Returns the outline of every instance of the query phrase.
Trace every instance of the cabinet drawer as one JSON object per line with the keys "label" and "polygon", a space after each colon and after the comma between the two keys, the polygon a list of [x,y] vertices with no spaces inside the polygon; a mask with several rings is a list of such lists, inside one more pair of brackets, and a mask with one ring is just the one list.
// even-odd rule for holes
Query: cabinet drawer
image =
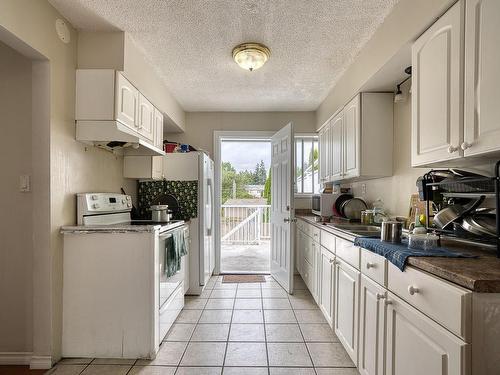
{"label": "cabinet drawer", "polygon": [[324,230],[321,230],[320,240],[320,244],[331,252],[335,254],[335,242],[336,236]]}
{"label": "cabinet drawer", "polygon": [[361,261],[360,268],[362,273],[381,285],[386,287],[387,281],[387,260],[383,257],[368,250],[361,248]]}
{"label": "cabinet drawer", "polygon": [[336,238],[336,255],[338,256],[347,263],[359,270],[360,268],[360,248],[354,245],[349,241],[338,238]]}
{"label": "cabinet drawer", "polygon": [[320,237],[321,229],[320,229],[315,226],[309,224],[309,234],[313,239],[315,241],[319,244],[320,242]]}
{"label": "cabinet drawer", "polygon": [[470,342],[471,334],[471,310],[472,292],[426,273],[410,267],[407,267],[403,273],[395,266],[389,263],[388,272],[388,289],[457,335],[463,338],[466,342]]}

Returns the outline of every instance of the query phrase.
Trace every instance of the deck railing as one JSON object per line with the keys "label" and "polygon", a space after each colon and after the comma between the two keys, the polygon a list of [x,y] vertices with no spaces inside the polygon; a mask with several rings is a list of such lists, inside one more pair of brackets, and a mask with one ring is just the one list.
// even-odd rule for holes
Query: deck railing
{"label": "deck railing", "polygon": [[222,205],[221,210],[221,242],[224,244],[257,244],[270,239],[270,205]]}

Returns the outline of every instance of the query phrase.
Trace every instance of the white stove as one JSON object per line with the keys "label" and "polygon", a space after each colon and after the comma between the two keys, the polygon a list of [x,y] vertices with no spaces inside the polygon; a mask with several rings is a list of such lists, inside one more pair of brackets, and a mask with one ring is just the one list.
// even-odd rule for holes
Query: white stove
{"label": "white stove", "polygon": [[189,245],[189,230],[183,221],[155,222],[148,220],[131,220],[132,201],[129,195],[108,193],[85,193],[77,195],[77,226],[62,226],[61,231],[64,236],[63,279],[63,330],[62,351],[63,357],[144,358],[154,358],[165,335],[184,305],[185,282],[189,283],[189,246],[187,256],[181,257],[180,269],[173,276],[165,272],[168,260],[166,243],[181,231],[185,240]]}

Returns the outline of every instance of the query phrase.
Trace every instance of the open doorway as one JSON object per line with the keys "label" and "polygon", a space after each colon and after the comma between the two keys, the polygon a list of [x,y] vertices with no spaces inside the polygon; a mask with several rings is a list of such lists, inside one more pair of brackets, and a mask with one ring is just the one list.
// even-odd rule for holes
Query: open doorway
{"label": "open doorway", "polygon": [[266,274],[270,272],[270,214],[271,192],[270,177],[271,147],[270,138],[236,138],[232,137],[227,139],[223,138],[220,141],[220,200],[220,220],[219,224],[220,236],[220,273],[262,273]]}

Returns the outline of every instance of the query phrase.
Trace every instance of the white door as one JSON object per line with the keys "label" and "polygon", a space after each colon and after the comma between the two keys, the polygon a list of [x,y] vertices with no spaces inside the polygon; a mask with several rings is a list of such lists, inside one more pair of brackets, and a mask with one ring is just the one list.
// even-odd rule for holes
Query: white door
{"label": "white door", "polygon": [[464,140],[462,147],[465,156],[474,155],[496,151],[500,149],[500,106],[498,100],[500,96],[500,74],[499,70],[500,64],[500,0],[467,0],[466,5],[465,73],[465,99]]}
{"label": "white door", "polygon": [[343,112],[341,112],[332,119],[330,129],[330,138],[331,152],[329,155],[330,167],[330,180],[340,180],[343,175]]}
{"label": "white door", "polygon": [[293,221],[295,221],[294,212],[294,185],[295,181],[294,170],[294,137],[293,124],[291,122],[271,137],[271,166],[272,170],[271,175],[272,196],[271,203],[271,274],[282,287],[289,293],[293,293],[294,250],[294,228]]}
{"label": "white door", "polygon": [[465,375],[470,374],[470,346],[432,320],[391,293],[389,293],[387,303],[387,333],[386,362],[386,374],[423,375]]}
{"label": "white door", "polygon": [[343,178],[349,178],[358,177],[360,173],[359,171],[360,159],[360,148],[359,146],[361,141],[360,136],[361,131],[360,122],[360,95],[357,96],[347,104],[343,110]]}
{"label": "white door", "polygon": [[357,365],[358,335],[359,284],[360,272],[343,262],[337,260],[335,268],[335,290],[334,329],[336,334],[351,358],[355,365]]}
{"label": "white door", "polygon": [[116,75],[116,90],[115,95],[116,99],[115,108],[115,118],[125,125],[135,130],[136,130],[136,126],[139,97],[139,92],[123,75],[117,72]]}
{"label": "white door", "polygon": [[428,164],[434,162],[456,159],[462,157],[461,145],[463,120],[462,111],[462,75],[463,41],[462,2],[457,2],[421,36],[417,40],[412,47],[412,166]]}
{"label": "white door", "polygon": [[386,295],[385,289],[362,274],[360,284],[360,312],[359,335],[359,361],[358,366],[359,372],[363,375],[384,375],[384,362],[385,314],[385,305],[384,303]]}
{"label": "white door", "polygon": [[319,305],[326,319],[331,326],[333,326],[333,318],[334,292],[333,288],[334,284],[334,267],[335,255],[322,246],[321,250],[319,280]]}

